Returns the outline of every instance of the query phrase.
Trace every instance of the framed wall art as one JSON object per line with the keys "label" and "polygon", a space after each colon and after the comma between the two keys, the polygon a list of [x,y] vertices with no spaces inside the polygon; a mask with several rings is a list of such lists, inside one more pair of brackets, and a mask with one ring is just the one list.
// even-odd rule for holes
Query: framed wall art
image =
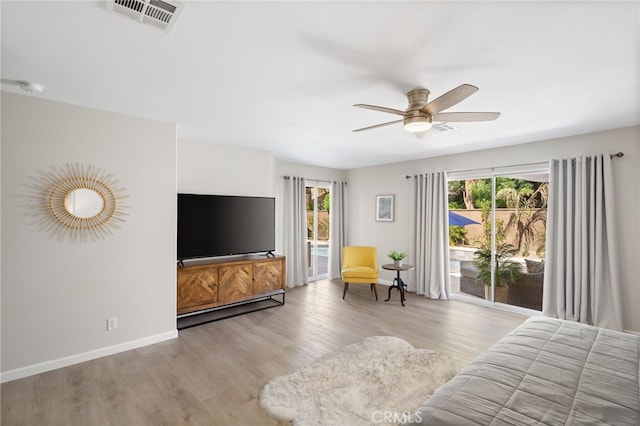
{"label": "framed wall art", "polygon": [[376,221],[385,221],[390,222],[394,220],[394,195],[376,195]]}

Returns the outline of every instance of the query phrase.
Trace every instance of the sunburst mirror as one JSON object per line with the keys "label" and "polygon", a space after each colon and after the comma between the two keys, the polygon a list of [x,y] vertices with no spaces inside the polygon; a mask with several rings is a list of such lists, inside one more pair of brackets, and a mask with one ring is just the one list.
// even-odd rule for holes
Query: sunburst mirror
{"label": "sunburst mirror", "polygon": [[63,167],[52,170],[42,175],[38,183],[34,187],[37,193],[36,215],[41,218],[40,224],[48,231],[62,239],[68,239],[72,241],[94,241],[98,238],[103,238],[118,227],[118,222],[124,222],[125,208],[121,201],[126,197],[123,189],[119,187],[119,182],[114,177],[103,170],[91,165],[75,164],[68,164]]}

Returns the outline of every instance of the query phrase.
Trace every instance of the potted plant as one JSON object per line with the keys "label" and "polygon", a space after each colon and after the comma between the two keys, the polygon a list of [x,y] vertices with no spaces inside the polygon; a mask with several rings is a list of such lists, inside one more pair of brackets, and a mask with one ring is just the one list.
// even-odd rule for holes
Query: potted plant
{"label": "potted plant", "polygon": [[[517,252],[517,248],[511,244],[500,242],[496,243],[495,256],[495,273],[496,295],[496,301],[503,302],[507,302],[508,285],[517,281],[522,275],[522,264],[511,259]],[[491,280],[492,256],[490,244],[483,244],[475,253],[474,265],[476,266],[478,272],[477,279],[481,281],[485,287],[485,299],[491,300],[490,294],[491,290]]]}
{"label": "potted plant", "polygon": [[394,266],[397,267],[401,267],[402,265],[402,260],[407,256],[407,252],[401,252],[392,250],[386,255],[390,258],[394,260]]}

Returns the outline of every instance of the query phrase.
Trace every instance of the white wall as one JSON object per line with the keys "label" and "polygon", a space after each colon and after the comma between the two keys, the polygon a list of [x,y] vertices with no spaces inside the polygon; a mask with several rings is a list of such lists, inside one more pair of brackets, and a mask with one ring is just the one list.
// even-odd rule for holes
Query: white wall
{"label": "white wall", "polygon": [[[624,309],[624,328],[640,332],[640,312],[637,308],[640,303],[640,257],[638,247],[640,243],[640,231],[638,217],[640,206],[640,176],[638,170],[640,163],[639,157],[640,127],[620,129],[489,150],[478,151],[442,157],[424,159],[351,170],[349,174],[350,202],[350,244],[370,244],[378,247],[380,262],[388,262],[384,254],[391,249],[407,250],[410,254],[410,223],[411,183],[404,176],[433,171],[444,171],[452,172],[470,169],[496,167],[547,161],[552,158],[566,158],[586,154],[625,152],[623,158],[613,160],[616,188],[618,233],[621,249],[621,276],[623,287]],[[375,198],[376,194],[395,194],[395,222],[375,222]],[[393,278],[386,270],[381,273],[382,280]],[[411,254],[407,262],[411,263]]]}
{"label": "white wall", "polygon": [[178,144],[178,159],[177,164],[178,192],[184,193],[274,197],[273,180],[275,162],[273,155],[269,152],[189,140],[179,139]]}
{"label": "white wall", "polygon": [[[175,284],[176,130],[174,125],[2,92],[2,214],[1,301],[2,377],[5,381],[177,336],[175,319],[176,299]],[[33,178],[65,163],[90,164],[114,174],[128,195],[128,215],[120,229],[103,239],[88,243],[61,242],[35,225],[29,206],[34,202],[25,195]],[[106,331],[107,317],[118,317],[118,330]]]}
{"label": "white wall", "polygon": [[296,176],[314,180],[335,181],[345,181],[348,175],[348,171],[330,168],[320,167],[282,161],[277,161],[277,168],[280,184],[282,181],[282,176]]}

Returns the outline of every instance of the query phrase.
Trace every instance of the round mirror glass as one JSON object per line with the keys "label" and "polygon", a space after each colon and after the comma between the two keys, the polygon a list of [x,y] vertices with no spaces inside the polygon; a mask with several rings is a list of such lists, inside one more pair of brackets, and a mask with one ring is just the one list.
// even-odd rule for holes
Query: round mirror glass
{"label": "round mirror glass", "polygon": [[80,188],[71,191],[66,195],[64,205],[66,210],[73,216],[81,218],[88,218],[98,215],[104,208],[104,199],[99,193],[94,190],[86,188]]}

